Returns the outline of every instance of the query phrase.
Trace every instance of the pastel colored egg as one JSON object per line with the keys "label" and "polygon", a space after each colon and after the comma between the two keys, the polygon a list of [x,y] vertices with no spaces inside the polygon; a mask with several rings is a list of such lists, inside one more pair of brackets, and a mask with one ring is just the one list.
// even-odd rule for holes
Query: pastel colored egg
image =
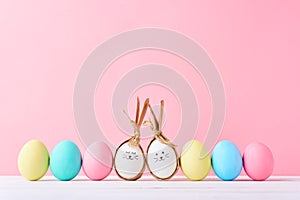
{"label": "pastel colored egg", "polygon": [[227,140],[222,140],[224,141],[219,142],[215,147],[212,154],[212,167],[216,175],[221,179],[226,181],[230,181],[233,180],[239,176],[241,172],[243,164],[241,154],[239,150],[235,144]]}
{"label": "pastel colored egg", "polygon": [[191,140],[185,144],[182,150],[180,160],[180,164],[182,171],[187,178],[191,180],[201,180],[203,179],[209,174],[211,166],[211,159],[209,154],[207,150],[203,144],[196,140]]}
{"label": "pastel colored egg", "polygon": [[244,169],[246,173],[251,179],[259,181],[266,180],[272,174],[274,166],[274,160],[273,155],[270,149],[265,145],[261,143],[250,143],[246,148],[243,156],[244,168]]}
{"label": "pastel colored egg", "polygon": [[112,152],[108,145],[103,142],[97,142],[90,145],[85,152],[83,158],[83,162],[82,167],[85,174],[89,179],[94,180],[101,180],[108,176],[110,173],[112,169],[113,161],[113,157]]}
{"label": "pastel colored egg", "polygon": [[130,145],[128,139],[127,141],[123,142],[116,151],[114,159],[114,164],[115,170],[118,176],[121,178],[125,180],[135,180],[139,179],[142,175],[144,171],[145,167],[145,159],[144,155],[143,150],[140,145],[136,146]]}
{"label": "pastel colored egg", "polygon": [[79,172],[81,168],[82,160],[80,151],[76,144],[71,141],[68,140],[64,140],[56,145],[53,150],[50,157],[50,169],[53,175],[58,179],[62,181],[67,181],[71,180],[75,177],[76,177]]}
{"label": "pastel colored egg", "polygon": [[152,175],[156,178],[160,180],[165,180],[170,178],[177,172],[178,166],[178,156],[176,151],[174,147],[167,145],[156,139],[155,139],[153,140],[152,140],[148,147],[146,159],[148,168]]}
{"label": "pastel colored egg", "polygon": [[39,180],[41,178],[45,175],[48,169],[49,165],[49,155],[48,151],[46,147],[41,141],[35,140],[31,140],[26,143],[22,148],[19,154],[18,159],[18,169],[22,176],[31,181]]}

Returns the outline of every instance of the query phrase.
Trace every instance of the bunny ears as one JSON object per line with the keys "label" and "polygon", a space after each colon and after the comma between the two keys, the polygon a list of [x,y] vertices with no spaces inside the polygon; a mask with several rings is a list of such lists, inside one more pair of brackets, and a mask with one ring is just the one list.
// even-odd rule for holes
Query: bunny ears
{"label": "bunny ears", "polygon": [[150,127],[152,129],[154,133],[154,138],[157,139],[161,142],[172,147],[176,147],[175,146],[168,138],[164,136],[161,129],[162,127],[163,112],[164,108],[164,100],[161,100],[160,105],[160,110],[159,117],[158,121],[157,118],[150,104],[149,103],[149,108],[153,117],[154,123],[152,122],[150,118],[146,121],[143,124]]}
{"label": "bunny ears", "polygon": [[136,112],[135,121],[131,119],[127,112],[124,109],[123,111],[128,118],[134,129],[134,133],[130,140],[129,139],[129,144],[132,145],[136,146],[139,145],[140,139],[140,128],[143,122],[144,118],[146,114],[147,109],[149,105],[149,98],[148,98],[145,100],[141,114],[140,116],[140,101],[138,97],[137,98],[137,103]]}
{"label": "bunny ears", "polygon": [[149,117],[148,121],[145,121],[143,124],[147,126],[150,126],[153,131],[156,132],[161,132],[162,124],[163,113],[164,107],[164,100],[161,100],[160,109],[159,120],[157,120],[157,118],[150,104],[149,103],[149,108],[153,117],[154,123],[153,123]]}
{"label": "bunny ears", "polygon": [[[142,110],[141,115],[140,114],[140,101],[138,97],[137,98],[137,103],[135,121],[133,121],[125,110],[123,110],[123,111],[128,118],[132,125],[134,129],[134,133],[129,142],[130,145],[138,145],[140,141],[140,128],[142,124],[151,128],[154,133],[154,137],[163,143],[170,146],[175,147],[175,145],[167,138],[163,135],[161,130],[162,126],[163,113],[164,107],[164,100],[161,100],[160,105],[160,111],[158,120],[149,102],[149,98],[146,99]],[[150,118],[148,120],[143,122],[148,106],[150,110],[153,118],[153,123]]]}

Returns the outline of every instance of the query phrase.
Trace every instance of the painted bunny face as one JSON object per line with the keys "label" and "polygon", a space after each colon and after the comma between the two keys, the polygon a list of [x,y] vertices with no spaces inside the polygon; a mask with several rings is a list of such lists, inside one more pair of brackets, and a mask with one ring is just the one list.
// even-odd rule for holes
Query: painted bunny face
{"label": "painted bunny face", "polygon": [[128,179],[132,179],[130,178],[135,177],[141,173],[144,169],[145,161],[143,153],[141,148],[139,147],[132,146],[128,145],[128,142],[120,146],[115,155],[115,161],[114,159],[115,164],[115,168],[118,174],[122,177]]}
{"label": "painted bunny face", "polygon": [[149,170],[151,171],[154,176],[161,178],[167,178],[169,177],[176,172],[177,168],[177,155],[175,150],[171,147],[165,144],[164,144],[157,140],[154,140],[150,145],[147,152],[147,162]]}
{"label": "painted bunny face", "polygon": [[154,162],[163,162],[168,159],[169,159],[169,156],[170,154],[167,149],[164,149],[160,150],[155,153],[154,152],[153,158]]}
{"label": "painted bunny face", "polygon": [[127,151],[123,152],[123,159],[129,160],[133,160],[131,161],[135,160],[139,160],[139,156],[136,151]]}

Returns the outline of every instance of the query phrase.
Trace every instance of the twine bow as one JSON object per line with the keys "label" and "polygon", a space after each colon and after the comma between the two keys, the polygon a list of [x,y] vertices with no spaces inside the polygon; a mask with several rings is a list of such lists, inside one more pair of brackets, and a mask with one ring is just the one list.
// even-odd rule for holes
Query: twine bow
{"label": "twine bow", "polygon": [[153,117],[154,123],[154,125],[150,118],[146,121],[142,124],[151,128],[154,133],[154,138],[158,140],[164,144],[165,144],[174,148],[177,145],[175,145],[165,136],[163,134],[161,130],[162,126],[163,111],[164,107],[164,102],[162,99],[160,107],[160,112],[159,121],[158,121],[154,112],[150,104],[149,105],[150,110]]}

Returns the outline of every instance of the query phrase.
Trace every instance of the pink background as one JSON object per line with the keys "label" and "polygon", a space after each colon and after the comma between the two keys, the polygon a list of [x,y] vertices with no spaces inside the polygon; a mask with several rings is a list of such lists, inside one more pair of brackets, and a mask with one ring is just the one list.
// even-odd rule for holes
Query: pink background
{"label": "pink background", "polygon": [[[266,144],[272,149],[275,159],[274,175],[300,175],[299,138],[300,100],[299,87],[300,62],[299,58],[300,46],[300,6],[299,1],[211,1],[191,1],[187,3],[176,1],[116,1],[112,2],[90,1],[0,1],[0,92],[0,137],[0,175],[18,175],[17,164],[17,155],[24,142],[34,138],[42,140],[50,150],[62,139],[72,139],[83,149],[78,137],[73,119],[72,100],[74,84],[82,63],[93,49],[99,44],[114,35],[127,30],[143,27],[158,27],[170,29],[180,32],[192,38],[204,47],[217,66],[223,78],[227,99],[227,114],[221,139],[229,139],[236,143],[242,152],[249,142],[260,141]],[[201,118],[201,125],[197,139],[202,138],[209,122],[209,99],[202,81],[187,63],[172,55],[156,51],[143,51],[125,56],[112,65],[111,72],[107,72],[102,81],[111,80],[111,74],[124,66],[119,75],[138,65],[151,62],[162,63],[172,67],[183,75],[190,83],[201,102],[199,108],[205,117]],[[173,117],[180,112],[179,105],[174,96],[164,88],[148,88],[151,94],[145,92],[145,88],[135,92],[143,97],[150,95],[155,103],[161,98],[155,89],[159,90],[160,94],[165,92],[169,108],[175,108],[165,124],[169,133],[177,131],[179,120]],[[106,136],[117,146],[126,136],[114,131],[114,124],[105,123]],[[99,101],[95,105],[98,120],[105,118],[101,109],[106,107]],[[99,88],[94,98],[99,99]],[[109,87],[104,87],[103,90],[110,91]]]}

